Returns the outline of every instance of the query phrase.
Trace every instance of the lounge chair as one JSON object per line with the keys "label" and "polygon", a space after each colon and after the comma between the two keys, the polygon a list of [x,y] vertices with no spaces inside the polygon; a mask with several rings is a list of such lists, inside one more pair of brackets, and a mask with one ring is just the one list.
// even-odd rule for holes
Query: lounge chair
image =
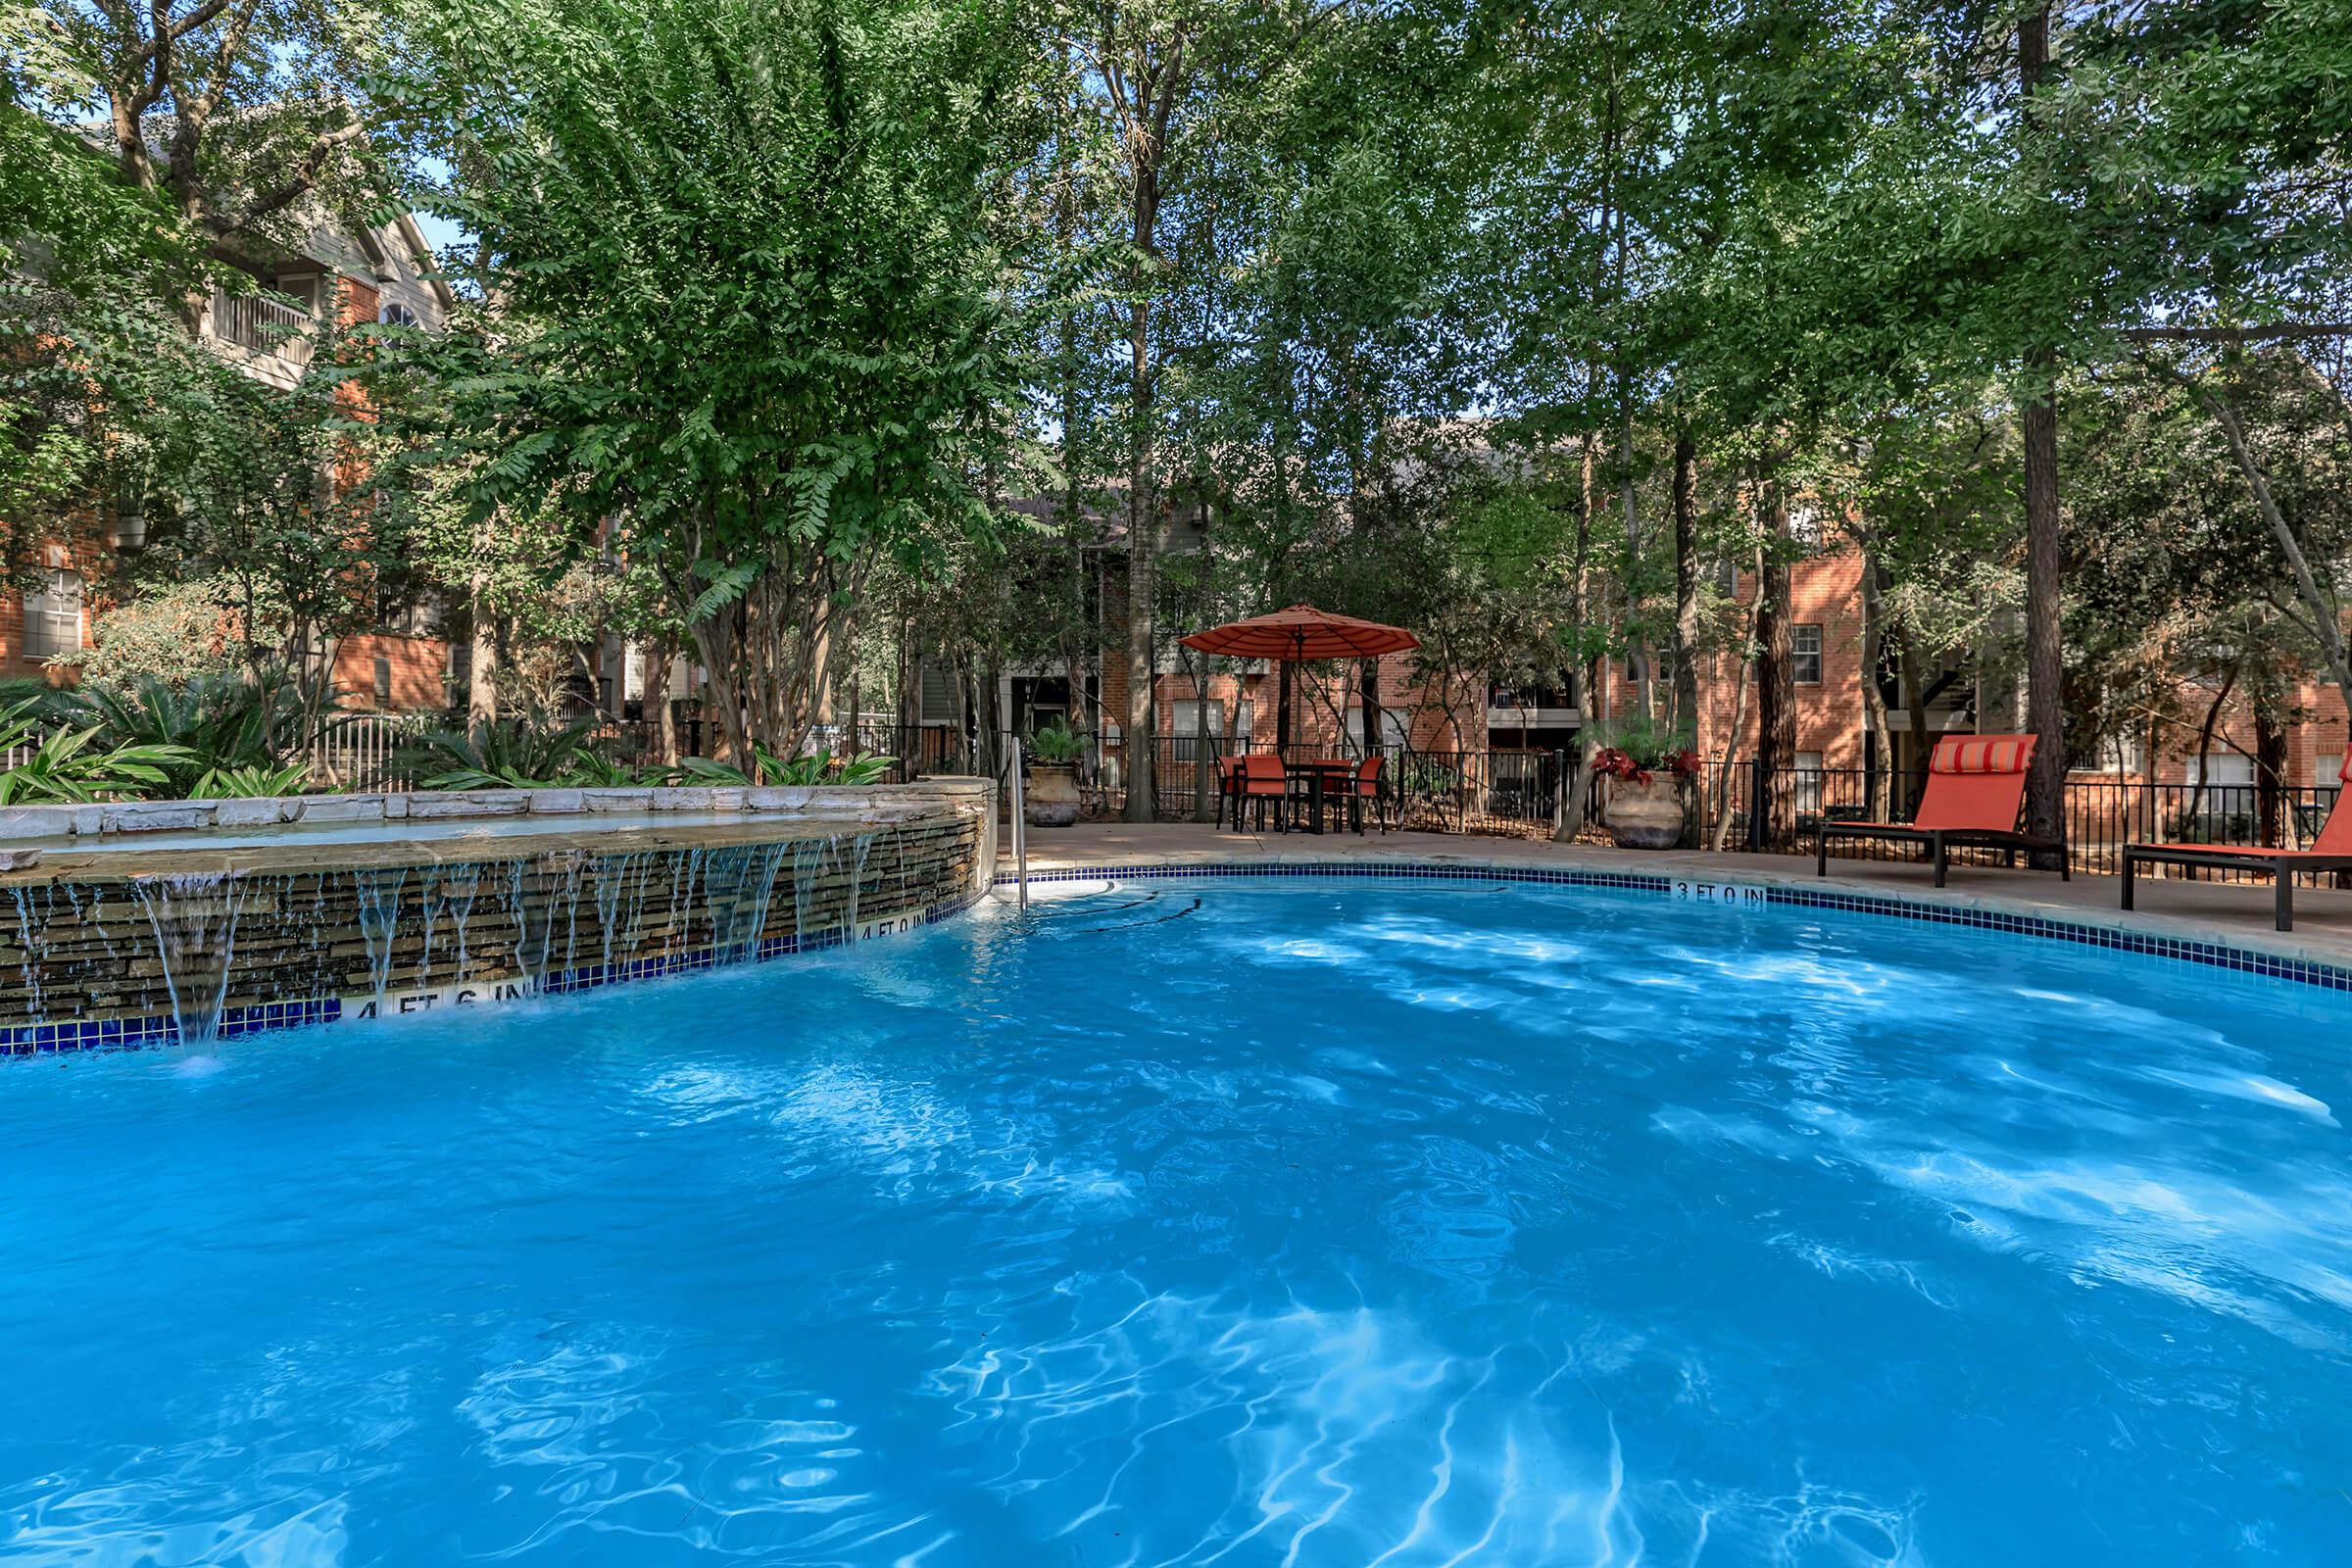
{"label": "lounge chair", "polygon": [[1817,875],[1826,875],[1829,846],[1833,837],[1926,844],[1936,888],[1945,886],[1950,848],[1987,847],[2005,850],[2007,863],[2015,865],[2017,851],[2056,853],[2062,879],[2072,880],[2064,841],[2019,832],[2028,770],[2037,738],[2031,735],[1948,735],[1939,739],[1931,757],[1927,785],[1912,822],[1824,821],[1817,825]]}
{"label": "lounge chair", "polygon": [[[2131,911],[2134,906],[2134,872],[2137,864],[2166,864],[2204,868],[2270,872],[2275,877],[2275,925],[2280,933],[2293,929],[2293,873],[2352,870],[2352,812],[2344,808],[2342,793],[2310,849],[2298,851],[2259,846],[2166,844],[2127,844],[2123,854],[2121,908]],[[2339,772],[2339,781],[2352,785],[2352,760]]]}

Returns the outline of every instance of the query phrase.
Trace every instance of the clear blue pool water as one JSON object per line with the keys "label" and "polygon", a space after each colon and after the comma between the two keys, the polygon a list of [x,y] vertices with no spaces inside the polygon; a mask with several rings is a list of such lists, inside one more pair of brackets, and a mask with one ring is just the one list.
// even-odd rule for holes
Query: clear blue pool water
{"label": "clear blue pool water", "polygon": [[101,1564],[2323,1564],[2352,1557],[2352,1006],[2316,991],[2067,946],[1850,915],[1677,905],[1640,895],[1488,884],[1262,881],[1135,884],[817,957],[481,1013],[232,1041],[210,1071],[162,1053],[0,1064],[0,1562]]}

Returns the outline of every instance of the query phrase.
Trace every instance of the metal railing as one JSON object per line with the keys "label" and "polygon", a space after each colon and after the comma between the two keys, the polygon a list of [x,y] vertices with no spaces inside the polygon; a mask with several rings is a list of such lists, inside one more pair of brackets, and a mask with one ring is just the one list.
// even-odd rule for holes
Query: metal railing
{"label": "metal railing", "polygon": [[[1557,821],[1558,793],[1571,775],[1573,756],[1567,752],[1524,750],[1479,751],[1388,747],[1383,752],[1379,799],[1394,823],[1409,830],[1521,837],[1548,837]],[[1217,821],[1222,818],[1219,788],[1226,757],[1280,754],[1287,762],[1337,758],[1359,762],[1362,754],[1319,744],[1297,744],[1281,749],[1270,743],[1160,736],[1153,749],[1153,814],[1164,820]],[[1107,809],[1123,809],[1124,789],[1110,786],[1102,790]],[[1123,761],[1123,749],[1113,749],[1111,760]]]}
{"label": "metal railing", "polygon": [[217,338],[248,349],[275,355],[293,365],[308,365],[314,347],[310,334],[316,322],[312,314],[305,310],[266,296],[233,294],[216,289],[212,306],[213,333]]}
{"label": "metal railing", "polygon": [[[2311,847],[2336,801],[2338,786],[2191,785],[2075,775],[2066,781],[2063,798],[2070,864],[2077,871],[2118,874],[2125,844],[2160,842],[2272,846],[2291,850]],[[1708,764],[1700,775],[1709,834],[1727,803],[1731,815],[1723,849],[1755,853],[1811,854],[1817,826],[1837,820],[1908,820],[1927,780],[1920,772],[1887,773],[1883,779],[1867,769],[1773,769],[1751,759]],[[1857,840],[1838,844],[1836,858],[1915,859],[1916,846]],[[2236,881],[2263,880],[2265,873],[2228,869],[2201,873],[2175,867],[2169,873]],[[1999,851],[1955,851],[1955,858],[1993,861],[2004,858]]]}
{"label": "metal railing", "polygon": [[314,782],[318,788],[402,792],[416,788],[416,779],[403,752],[435,725],[435,715],[357,712],[333,716],[327,721],[315,752]]}

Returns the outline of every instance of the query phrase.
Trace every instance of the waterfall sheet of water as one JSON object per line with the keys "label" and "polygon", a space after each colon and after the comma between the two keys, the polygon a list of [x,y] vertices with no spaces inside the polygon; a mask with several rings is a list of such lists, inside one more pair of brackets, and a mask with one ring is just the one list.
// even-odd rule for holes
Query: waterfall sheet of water
{"label": "waterfall sheet of water", "polygon": [[834,858],[837,840],[833,838],[797,840],[792,851],[794,889],[794,935],[796,947],[806,946],[811,935],[808,917],[816,885],[825,863]]}
{"label": "waterfall sheet of water", "polygon": [[774,884],[790,845],[776,844],[727,847],[711,852],[705,869],[705,891],[710,921],[714,964],[730,964],[758,957],[773,895]]}
{"label": "waterfall sheet of water", "polygon": [[846,897],[844,928],[844,940],[853,942],[858,939],[859,910],[864,868],[876,832],[868,829],[856,835],[853,847],[851,878]]}
{"label": "waterfall sheet of water", "polygon": [[186,1050],[200,1050],[217,1038],[233,961],[235,931],[245,890],[244,881],[228,871],[135,878],[129,885],[155,935],[179,1044]]}
{"label": "waterfall sheet of water", "polygon": [[368,956],[371,994],[379,1005],[388,991],[394,953],[394,945],[409,870],[408,866],[374,870],[361,870],[352,872],[358,916]]}
{"label": "waterfall sheet of water", "polygon": [[[572,967],[581,876],[590,857],[572,853],[533,859],[506,861],[504,883],[509,914],[514,929],[514,960],[527,991],[535,993],[543,987],[551,968],[561,973]],[[554,939],[559,924],[565,934],[560,952]],[[541,887],[533,888],[533,870],[540,872]]]}
{"label": "waterfall sheet of water", "polygon": [[[15,905],[19,932],[21,979],[26,994],[27,1016],[36,1023],[46,1019],[42,973],[35,951],[34,923],[31,907],[34,893],[46,891],[18,884],[10,889]],[[44,897],[44,916],[47,902]]]}
{"label": "waterfall sheet of water", "polygon": [[599,925],[600,973],[605,980],[613,980],[616,947],[623,964],[635,957],[637,928],[641,919],[653,857],[649,851],[631,851],[616,857],[602,857],[596,861],[594,894]]}

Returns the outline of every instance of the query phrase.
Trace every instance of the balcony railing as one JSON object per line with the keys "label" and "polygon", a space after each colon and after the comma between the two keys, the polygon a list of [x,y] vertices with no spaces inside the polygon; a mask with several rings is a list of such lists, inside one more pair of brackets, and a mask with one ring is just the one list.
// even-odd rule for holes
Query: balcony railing
{"label": "balcony railing", "polygon": [[217,338],[255,351],[272,354],[296,366],[307,365],[313,349],[310,334],[315,322],[308,310],[269,297],[231,294],[216,289],[213,302],[213,332]]}

